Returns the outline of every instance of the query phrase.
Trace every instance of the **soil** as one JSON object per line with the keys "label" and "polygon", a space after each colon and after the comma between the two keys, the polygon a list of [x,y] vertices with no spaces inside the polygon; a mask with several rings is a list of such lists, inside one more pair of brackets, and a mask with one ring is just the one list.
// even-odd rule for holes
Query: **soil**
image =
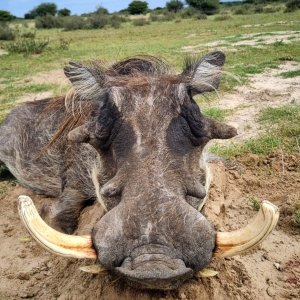
{"label": "soil", "polygon": [[[180,52],[195,54],[203,52],[203,49],[212,48],[210,49],[226,50],[226,52],[231,51],[233,52],[238,50],[236,48],[240,46],[250,46],[254,47],[261,48],[265,45],[277,43],[282,43],[287,44],[298,41],[300,40],[300,31],[275,31],[273,32],[266,32],[249,34],[245,34],[238,36],[228,36],[221,40],[211,42],[204,44],[185,46],[181,48]],[[232,43],[231,39],[238,39]]]}
{"label": "soil", "polygon": [[[239,157],[234,161],[215,160],[211,162],[214,175],[208,199],[202,211],[209,221],[220,231],[234,230],[245,226],[257,212],[251,204],[251,199],[270,201],[280,207],[280,217],[278,225],[268,238],[258,247],[245,255],[222,259],[214,259],[208,267],[219,272],[215,277],[205,278],[195,277],[182,285],[178,290],[162,292],[136,290],[127,286],[122,280],[105,273],[98,275],[88,274],[79,270],[80,267],[94,264],[94,261],[69,259],[55,256],[42,249],[29,235],[19,219],[17,211],[17,197],[22,194],[31,196],[39,210],[44,203],[57,201],[56,199],[39,196],[9,180],[0,181],[0,201],[1,205],[0,222],[0,299],[57,299],[61,300],[116,299],[139,299],[143,300],[180,299],[214,299],[218,300],[229,299],[300,299],[300,229],[295,220],[296,205],[300,205],[300,153],[286,154],[276,153],[267,157],[259,157],[255,155]],[[266,73],[254,76],[247,87],[242,88],[231,95],[226,95],[219,104],[226,108],[232,108],[234,112],[230,121],[236,124],[241,133],[240,139],[247,138],[256,131],[255,117],[262,106],[269,105],[280,105],[291,102],[294,97],[299,98],[299,83],[298,79],[283,79],[277,75],[283,70],[298,67],[292,63],[286,63],[277,70],[268,70]],[[96,204],[82,212],[78,234],[85,234],[89,232],[97,218],[103,214],[100,206]],[[250,127],[244,123],[253,122]]]}

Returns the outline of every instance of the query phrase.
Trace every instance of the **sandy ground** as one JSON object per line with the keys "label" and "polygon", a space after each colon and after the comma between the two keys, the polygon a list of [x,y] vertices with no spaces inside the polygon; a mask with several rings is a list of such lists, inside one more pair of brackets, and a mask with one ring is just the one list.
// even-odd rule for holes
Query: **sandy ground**
{"label": "sandy ground", "polygon": [[228,36],[221,40],[210,42],[205,44],[201,44],[185,46],[181,48],[180,52],[194,54],[201,53],[203,49],[212,48],[212,49],[216,48],[220,50],[232,51],[236,51],[236,48],[240,46],[249,46],[254,47],[261,48],[265,45],[277,43],[282,43],[287,44],[298,41],[300,40],[300,31],[275,31],[273,32],[265,32],[249,34],[245,34],[237,36]]}
{"label": "sandy ground", "polygon": [[[218,271],[218,275],[210,278],[194,278],[188,281],[176,291],[162,292],[153,292],[135,290],[129,287],[118,278],[107,275],[95,275],[84,273],[78,268],[95,262],[87,260],[78,260],[57,257],[40,248],[28,235],[17,214],[17,196],[21,194],[30,195],[39,209],[45,203],[53,202],[57,200],[36,195],[10,181],[0,181],[0,201],[1,205],[0,222],[0,299],[21,299],[25,298],[40,299],[78,300],[99,299],[140,299],[144,300],[179,299],[214,299],[218,300],[229,299],[300,299],[300,229],[296,224],[294,217],[295,207],[300,198],[300,178],[299,173],[300,163],[300,154],[288,155],[282,157],[280,153],[261,158],[254,155],[240,158],[236,161],[215,161],[211,163],[214,170],[214,177],[208,199],[202,212],[218,230],[233,230],[244,226],[256,213],[249,203],[251,198],[259,200],[267,199],[279,206],[281,212],[279,222],[275,230],[261,246],[246,255],[212,261],[209,268]],[[260,108],[266,105],[281,105],[299,99],[299,79],[282,79],[278,74],[283,70],[298,68],[291,62],[281,65],[279,70],[268,70],[266,73],[254,76],[247,87],[240,88],[231,95],[226,95],[219,104],[225,108],[232,108],[234,112],[229,121],[235,124],[240,132],[240,139],[248,138],[257,131],[258,126],[255,122],[255,118]],[[93,225],[94,220],[102,213],[101,208],[97,205],[87,209],[82,215],[78,233],[87,233]],[[247,121],[251,125],[246,127]]]}

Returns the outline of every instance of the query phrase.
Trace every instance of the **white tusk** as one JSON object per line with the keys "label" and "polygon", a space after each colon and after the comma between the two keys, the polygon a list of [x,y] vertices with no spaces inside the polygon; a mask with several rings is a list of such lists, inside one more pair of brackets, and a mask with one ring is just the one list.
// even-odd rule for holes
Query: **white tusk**
{"label": "white tusk", "polygon": [[260,210],[252,222],[248,224],[245,228],[231,232],[218,232],[216,238],[216,245],[215,256],[222,257],[226,257],[241,254],[246,251],[251,249],[262,242],[271,232],[275,227],[278,221],[279,217],[279,208],[268,201],[263,201],[261,204]]}
{"label": "white tusk", "polygon": [[97,256],[95,251],[92,245],[92,241],[90,236],[80,236],[68,235],[55,230],[46,224],[43,220],[39,215],[37,211],[31,198],[27,196],[22,195],[18,197],[19,202],[18,207],[19,214],[25,226],[33,238],[43,247],[47,250],[53,253],[61,256],[79,258],[88,258],[95,259]]}

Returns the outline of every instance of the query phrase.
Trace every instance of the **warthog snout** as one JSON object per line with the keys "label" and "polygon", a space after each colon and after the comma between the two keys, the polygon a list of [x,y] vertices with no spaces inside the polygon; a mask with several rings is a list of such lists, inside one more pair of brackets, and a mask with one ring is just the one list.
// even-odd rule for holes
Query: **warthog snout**
{"label": "warthog snout", "polygon": [[[124,278],[130,283],[142,288],[167,289],[176,288],[180,283],[193,275],[194,271],[201,270],[210,262],[215,245],[215,232],[203,215],[186,203],[184,199],[172,198],[162,198],[156,197],[157,204],[153,210],[147,207],[141,199],[128,199],[129,204],[125,205],[121,204],[110,211],[95,226],[92,233],[93,243],[98,255],[98,260],[101,265]],[[148,202],[154,201],[149,198]]]}

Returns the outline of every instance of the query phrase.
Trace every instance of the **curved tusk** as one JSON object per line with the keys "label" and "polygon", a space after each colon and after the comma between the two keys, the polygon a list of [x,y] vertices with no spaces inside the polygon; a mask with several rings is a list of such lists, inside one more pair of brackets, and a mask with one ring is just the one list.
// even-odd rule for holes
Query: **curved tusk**
{"label": "curved tusk", "polygon": [[248,224],[245,228],[231,232],[218,232],[216,238],[216,249],[214,255],[220,257],[227,257],[235,255],[241,254],[246,251],[251,249],[263,241],[271,232],[275,227],[279,218],[279,208],[268,201],[263,201],[260,210],[252,222]]}
{"label": "curved tusk", "polygon": [[37,211],[31,198],[27,196],[22,195],[18,197],[19,202],[18,207],[19,214],[25,226],[33,238],[43,247],[47,250],[53,253],[61,256],[79,258],[89,258],[94,259],[97,257],[94,249],[92,245],[91,236],[78,236],[68,235],[57,231],[52,228],[45,223],[39,215]]}

